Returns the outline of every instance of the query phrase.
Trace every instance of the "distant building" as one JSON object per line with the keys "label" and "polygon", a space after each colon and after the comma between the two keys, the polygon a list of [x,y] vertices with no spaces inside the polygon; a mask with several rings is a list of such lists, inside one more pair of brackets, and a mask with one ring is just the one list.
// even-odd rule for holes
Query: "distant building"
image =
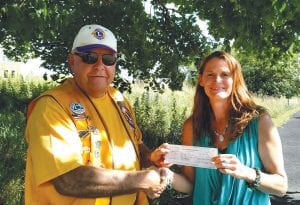
{"label": "distant building", "polygon": [[0,78],[6,79],[9,78],[13,78],[18,76],[29,77],[38,77],[42,78],[43,74],[47,72],[47,70],[41,67],[40,66],[42,62],[41,60],[37,59],[31,59],[26,62],[27,63],[19,62],[15,62],[11,60],[10,60],[4,55],[3,50],[0,46]]}

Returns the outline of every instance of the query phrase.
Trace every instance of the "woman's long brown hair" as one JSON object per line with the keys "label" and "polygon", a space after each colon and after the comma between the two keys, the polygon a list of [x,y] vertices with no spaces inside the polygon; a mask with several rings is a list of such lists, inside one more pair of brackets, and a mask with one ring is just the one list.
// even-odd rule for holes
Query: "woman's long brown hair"
{"label": "woman's long brown hair", "polygon": [[[231,141],[238,137],[242,133],[244,129],[247,125],[250,120],[258,116],[266,111],[264,108],[255,104],[246,86],[242,73],[240,64],[233,56],[228,53],[224,51],[215,51],[209,55],[204,59],[200,65],[199,70],[199,75],[203,74],[206,64],[213,58],[217,58],[222,59],[226,62],[232,74],[233,80],[233,86],[231,96],[231,109],[229,115],[229,131],[230,141]],[[194,97],[194,101],[193,112],[191,116],[193,124],[193,131],[194,139],[196,140],[203,137],[207,135],[211,136],[211,123],[213,114],[211,106],[208,97],[205,93],[204,88],[198,83]]]}

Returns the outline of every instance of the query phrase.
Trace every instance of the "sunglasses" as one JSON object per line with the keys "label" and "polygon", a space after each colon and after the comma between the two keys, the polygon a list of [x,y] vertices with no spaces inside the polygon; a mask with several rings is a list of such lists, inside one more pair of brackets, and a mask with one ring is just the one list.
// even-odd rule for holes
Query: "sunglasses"
{"label": "sunglasses", "polygon": [[87,64],[95,64],[98,60],[100,56],[102,57],[102,61],[104,65],[109,66],[111,66],[115,64],[117,60],[117,57],[111,54],[104,54],[92,53],[76,52],[74,53],[80,57],[81,57],[82,61]]}

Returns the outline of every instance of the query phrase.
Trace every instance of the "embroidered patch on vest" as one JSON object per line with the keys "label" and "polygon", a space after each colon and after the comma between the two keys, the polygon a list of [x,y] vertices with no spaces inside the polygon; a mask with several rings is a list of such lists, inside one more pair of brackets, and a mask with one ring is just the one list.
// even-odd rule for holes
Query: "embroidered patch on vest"
{"label": "embroidered patch on vest", "polygon": [[125,118],[129,124],[132,129],[135,129],[135,125],[130,112],[126,106],[125,105],[125,104],[119,101],[117,102]]}

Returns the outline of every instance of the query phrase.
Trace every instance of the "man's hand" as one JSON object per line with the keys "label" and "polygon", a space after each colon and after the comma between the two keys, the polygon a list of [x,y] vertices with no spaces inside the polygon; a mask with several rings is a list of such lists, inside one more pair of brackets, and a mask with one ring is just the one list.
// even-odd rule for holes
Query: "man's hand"
{"label": "man's hand", "polygon": [[148,187],[145,191],[145,192],[149,198],[154,199],[154,198],[158,198],[160,195],[165,189],[167,185],[167,179],[164,171],[155,167],[152,167],[148,169],[148,172],[145,179],[149,186]]}

